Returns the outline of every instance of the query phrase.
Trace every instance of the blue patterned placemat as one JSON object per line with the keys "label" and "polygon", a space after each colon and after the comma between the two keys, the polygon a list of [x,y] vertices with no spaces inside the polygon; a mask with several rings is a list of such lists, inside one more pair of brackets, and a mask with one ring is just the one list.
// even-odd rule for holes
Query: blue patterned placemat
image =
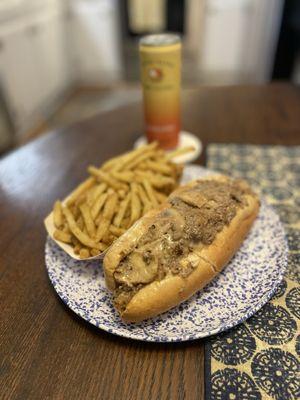
{"label": "blue patterned placemat", "polygon": [[266,399],[284,400],[300,398],[300,285],[300,147],[266,146],[228,144],[210,144],[207,151],[208,167],[233,176],[247,179],[258,193],[262,194],[276,210],[285,226],[289,248],[289,261],[285,276],[272,299],[258,312],[244,323],[229,331],[213,337],[206,343],[206,400],[237,399],[253,400]]}

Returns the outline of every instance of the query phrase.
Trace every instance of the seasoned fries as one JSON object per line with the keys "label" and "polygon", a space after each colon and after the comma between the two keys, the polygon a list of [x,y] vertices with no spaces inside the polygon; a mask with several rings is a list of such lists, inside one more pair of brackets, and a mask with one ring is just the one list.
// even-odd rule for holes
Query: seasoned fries
{"label": "seasoned fries", "polygon": [[119,228],[113,225],[111,225],[109,229],[110,231],[113,235],[118,237],[122,235],[125,231],[125,229]]}
{"label": "seasoned fries", "polygon": [[191,152],[195,150],[193,146],[188,146],[186,147],[177,149],[173,151],[166,155],[166,158],[169,160],[187,153]]}
{"label": "seasoned fries", "polygon": [[68,208],[64,206],[63,211],[63,212],[65,216],[68,223],[70,229],[74,236],[83,244],[88,247],[99,249],[101,249],[101,247],[100,243],[97,243],[83,232],[79,227],[76,222],[72,214]]}
{"label": "seasoned fries", "polygon": [[166,201],[167,197],[165,194],[155,191],[154,190],[154,194],[156,198],[159,203],[162,203]]}
{"label": "seasoned fries", "polygon": [[86,199],[86,201],[89,207],[92,207],[101,194],[107,189],[107,185],[106,183],[102,183],[97,186],[93,187],[88,193]]}
{"label": "seasoned fries", "polygon": [[98,214],[102,208],[106,201],[108,196],[108,193],[102,193],[102,194],[98,196],[98,197],[95,201],[91,208],[91,215],[94,220],[97,218]]}
{"label": "seasoned fries", "polygon": [[142,209],[140,199],[137,192],[137,185],[134,181],[132,184],[131,182],[131,218],[130,220],[131,224],[132,224],[140,218]]}
{"label": "seasoned fries", "polygon": [[90,253],[88,249],[86,248],[82,248],[79,250],[79,254],[80,258],[84,259],[89,257],[90,255]]}
{"label": "seasoned fries", "polygon": [[158,202],[155,196],[154,191],[151,185],[147,179],[143,179],[142,182],[142,183],[147,194],[151,202],[154,206],[157,206],[158,204]]}
{"label": "seasoned fries", "polygon": [[141,202],[143,206],[143,215],[147,212],[152,208],[153,208],[153,204],[152,204],[145,191],[141,184],[137,184],[137,192],[141,201]]}
{"label": "seasoned fries", "polygon": [[62,207],[61,202],[58,200],[57,200],[54,205],[53,212],[53,216],[54,224],[58,229],[62,226],[63,222]]}
{"label": "seasoned fries", "polygon": [[67,201],[67,206],[71,206],[77,199],[77,198],[85,192],[94,185],[95,181],[95,180],[92,176],[82,183],[72,192]]}
{"label": "seasoned fries", "polygon": [[162,150],[158,149],[157,143],[152,143],[111,159],[104,163],[101,167],[89,166],[88,171],[90,176],[74,190],[65,202],[56,201],[53,210],[53,222],[55,229],[53,233],[53,238],[72,247],[77,258],[84,259],[98,256],[104,251],[134,223],[144,214],[165,201],[170,193],[177,187],[182,171],[182,166],[172,162],[172,158],[189,150],[183,149],[167,154]]}
{"label": "seasoned fries", "polygon": [[119,228],[123,219],[131,199],[131,195],[132,194],[128,193],[127,197],[122,201],[120,205],[116,215],[114,219],[114,225]]}
{"label": "seasoned fries", "polygon": [[95,235],[96,230],[94,221],[92,217],[90,209],[87,204],[82,204],[80,207],[80,211],[81,211],[84,223],[87,231],[90,237],[93,238]]}
{"label": "seasoned fries", "polygon": [[71,243],[72,241],[71,235],[70,234],[63,231],[56,229],[58,230],[55,230],[53,235],[55,239],[61,241],[65,243]]}

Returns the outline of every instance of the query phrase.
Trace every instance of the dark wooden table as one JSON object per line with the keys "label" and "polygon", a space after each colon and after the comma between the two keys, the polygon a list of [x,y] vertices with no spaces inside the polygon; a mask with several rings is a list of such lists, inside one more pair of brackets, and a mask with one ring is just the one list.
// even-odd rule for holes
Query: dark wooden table
{"label": "dark wooden table", "polygon": [[[63,197],[84,178],[87,165],[91,163],[99,164],[108,158],[129,149],[142,130],[141,105],[133,105],[109,112],[65,130],[50,133],[9,155],[0,162],[0,269],[1,323],[0,340],[1,350],[0,387],[1,399],[161,399],[202,399],[204,395],[204,342],[200,340],[182,344],[155,344],[130,341],[105,333],[87,324],[68,309],[57,296],[48,279],[44,263],[44,248],[46,236],[42,221],[51,208],[54,199]],[[283,84],[260,87],[203,88],[183,92],[183,127],[199,135],[205,144],[212,142],[229,142],[291,145],[300,143],[300,92],[298,88]],[[202,155],[200,162],[206,161]]]}

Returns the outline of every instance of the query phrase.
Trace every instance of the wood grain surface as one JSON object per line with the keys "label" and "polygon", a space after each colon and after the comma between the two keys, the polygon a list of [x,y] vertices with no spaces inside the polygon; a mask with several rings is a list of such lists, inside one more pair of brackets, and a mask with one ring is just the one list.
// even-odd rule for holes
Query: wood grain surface
{"label": "wood grain surface", "polygon": [[[60,300],[49,282],[44,263],[44,248],[46,236],[42,221],[56,198],[62,198],[84,178],[87,165],[91,163],[100,164],[108,158],[129,149],[142,130],[141,104],[136,104],[103,114],[64,130],[52,132],[0,160],[0,294],[1,298],[0,361],[0,399],[141,399],[145,400],[162,399],[178,399],[199,400],[204,398],[204,349],[202,340],[178,344],[155,344],[130,341],[103,332],[86,323],[69,310]],[[212,142],[229,142],[265,144],[300,144],[300,92],[298,88],[283,83],[267,86],[251,87],[203,88],[183,92],[183,128],[199,135],[205,144]],[[206,161],[203,155],[199,162]]]}

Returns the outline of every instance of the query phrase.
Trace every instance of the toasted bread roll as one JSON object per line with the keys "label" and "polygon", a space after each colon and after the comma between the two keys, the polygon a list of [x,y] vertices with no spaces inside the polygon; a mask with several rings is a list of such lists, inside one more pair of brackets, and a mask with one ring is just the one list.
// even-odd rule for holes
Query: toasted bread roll
{"label": "toasted bread roll", "polygon": [[169,196],[168,200],[158,208],[149,212],[132,226],[126,233],[121,236],[109,250],[104,259],[105,278],[108,288],[113,292],[115,305],[123,320],[127,322],[138,322],[166,311],[187,299],[213,279],[226,265],[241,245],[258,213],[259,201],[246,182],[221,176],[194,181],[179,188]]}

